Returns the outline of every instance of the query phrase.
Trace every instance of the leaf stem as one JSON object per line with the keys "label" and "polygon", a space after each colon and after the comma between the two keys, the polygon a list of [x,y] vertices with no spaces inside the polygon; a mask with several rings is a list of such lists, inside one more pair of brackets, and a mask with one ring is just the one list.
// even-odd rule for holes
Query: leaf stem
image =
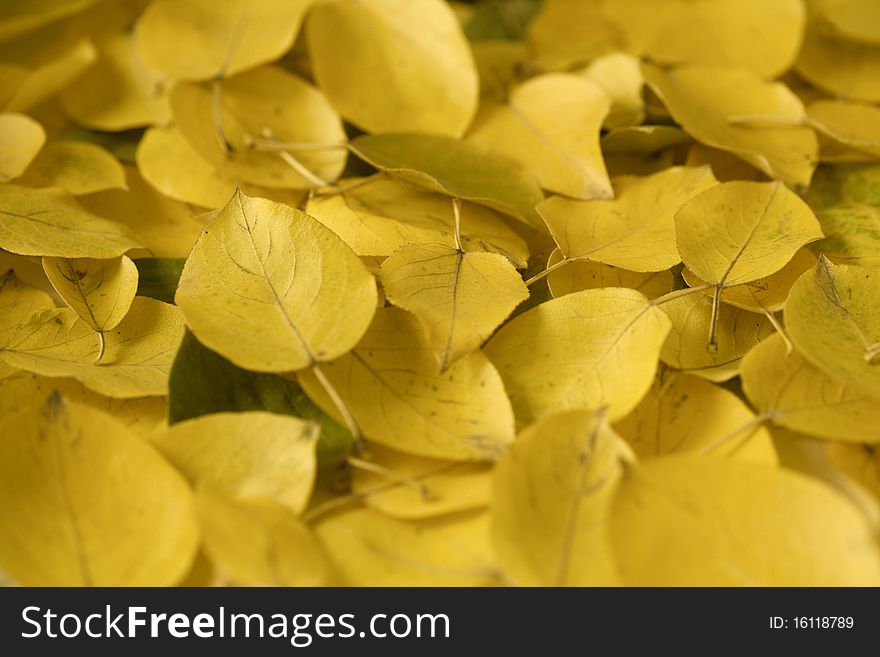
{"label": "leaf stem", "polygon": [[747,440],[754,435],[754,430],[770,418],[770,413],[763,411],[747,422],[708,444],[697,453],[704,455],[720,446],[739,435],[749,431],[751,433],[746,439]]}
{"label": "leaf stem", "polygon": [[525,281],[525,285],[528,287],[544,278],[554,271],[555,271],[575,260],[573,259],[564,258],[564,259],[548,267]]}
{"label": "leaf stem", "polygon": [[215,135],[222,150],[225,155],[229,154],[231,149],[228,141],[226,138],[222,120],[221,107],[222,77],[217,77],[212,81],[211,85],[212,107],[211,105],[212,119],[215,130]]}
{"label": "leaf stem", "polygon": [[313,197],[331,196],[340,194],[344,194],[360,187],[371,183],[384,177],[384,172],[377,172],[354,182],[341,186],[331,185],[326,189],[313,191]]}
{"label": "leaf stem", "polygon": [[454,224],[454,236],[456,248],[460,253],[464,253],[461,238],[461,200],[457,197],[453,197],[452,202],[453,206]]}
{"label": "leaf stem", "polygon": [[269,139],[255,139],[250,142],[250,147],[259,151],[318,151],[347,150],[349,145],[345,142],[331,143],[290,143],[280,142]]}
{"label": "leaf stem", "polygon": [[679,298],[689,296],[696,293],[702,292],[714,286],[706,284],[701,286],[682,288],[684,289],[675,290],[650,301],[649,303],[655,306],[664,304],[678,299]]}
{"label": "leaf stem", "polygon": [[714,287],[712,302],[711,317],[710,321],[707,348],[712,354],[717,353],[718,349],[717,338],[717,324],[720,311],[721,295],[723,288],[723,284],[716,284]]}
{"label": "leaf stem", "polygon": [[374,473],[415,489],[425,501],[432,497],[430,490],[426,485],[407,475],[360,458],[349,456],[347,459],[348,464],[353,467]]}
{"label": "leaf stem", "polygon": [[105,353],[105,337],[103,331],[97,331],[98,338],[99,342],[99,350],[96,358],[93,364],[98,365],[102,359]]}
{"label": "leaf stem", "polygon": [[353,438],[355,450],[358,452],[364,452],[364,440],[358,424],[349,408],[318,364],[314,362],[311,367],[314,374],[342,416],[347,427]]}
{"label": "leaf stem", "polygon": [[756,299],[755,300],[760,307],[765,317],[766,317],[773,327],[781,337],[786,347],[786,354],[789,355],[793,352],[794,347],[783,327],[773,312],[768,309]]}

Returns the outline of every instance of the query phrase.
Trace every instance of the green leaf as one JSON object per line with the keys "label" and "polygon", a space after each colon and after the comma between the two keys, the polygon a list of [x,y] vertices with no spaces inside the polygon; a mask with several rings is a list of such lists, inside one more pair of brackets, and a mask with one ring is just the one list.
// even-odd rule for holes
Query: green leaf
{"label": "green leaf", "polygon": [[265,411],[317,421],[322,426],[317,448],[319,464],[338,463],[351,445],[352,439],[350,432],[321,411],[303,392],[297,383],[274,374],[251,372],[240,368],[201,344],[192,333],[187,332],[172,365],[169,382],[168,413],[171,424],[204,415],[225,412]]}

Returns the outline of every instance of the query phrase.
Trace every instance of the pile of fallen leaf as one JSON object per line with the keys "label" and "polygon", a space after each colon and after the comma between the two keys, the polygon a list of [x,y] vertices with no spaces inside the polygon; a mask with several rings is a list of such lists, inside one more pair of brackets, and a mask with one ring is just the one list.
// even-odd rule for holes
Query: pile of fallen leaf
{"label": "pile of fallen leaf", "polygon": [[7,582],[25,585],[494,585],[878,585],[880,575],[880,3],[872,0],[484,0],[471,4],[429,0],[41,0],[0,6],[0,567]]}

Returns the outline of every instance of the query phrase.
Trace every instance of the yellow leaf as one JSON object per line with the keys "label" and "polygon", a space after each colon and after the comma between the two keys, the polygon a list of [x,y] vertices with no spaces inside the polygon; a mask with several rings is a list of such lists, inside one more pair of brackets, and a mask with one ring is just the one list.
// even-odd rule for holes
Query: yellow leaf
{"label": "yellow leaf", "polygon": [[880,399],[880,290],[878,270],[858,266],[834,265],[821,256],[817,268],[804,274],[793,286],[785,310],[785,323],[790,338],[805,359],[821,370],[845,382],[856,391],[868,396]]}
{"label": "yellow leaf", "polygon": [[682,455],[642,462],[628,469],[621,479],[613,499],[610,516],[611,543],[625,584],[644,586],[873,586],[880,584],[880,552],[859,510],[830,487],[809,478],[772,467],[730,459],[713,459]]}
{"label": "yellow leaf", "polygon": [[641,403],[625,418],[614,425],[614,430],[624,437],[640,459],[687,452],[737,458],[761,463],[776,464],[777,460],[771,437],[761,425],[761,421],[739,397],[729,391],[702,378],[667,370],[662,371]]}
{"label": "yellow leaf", "polygon": [[[134,168],[125,167],[125,189],[109,190],[80,197],[76,200],[87,210],[104,217],[115,217],[129,227],[151,256],[162,258],[185,258],[204,227],[205,217],[192,207],[161,194],[148,184]],[[222,203],[232,194],[232,188]]]}
{"label": "yellow leaf", "polygon": [[18,326],[26,322],[37,312],[54,308],[55,304],[50,296],[43,291],[26,284],[10,269],[0,276],[0,316],[0,344],[4,343],[7,336],[14,332]]}
{"label": "yellow leaf", "polygon": [[[779,271],[764,278],[724,288],[720,297],[723,302],[751,312],[761,313],[766,310],[774,312],[782,309],[788,297],[791,287],[803,273],[815,267],[817,259],[809,250],[802,248]],[[686,268],[682,272],[683,279],[690,287],[701,287],[708,284]],[[715,292],[709,288],[703,293],[710,296]]]}
{"label": "yellow leaf", "polygon": [[172,425],[166,432],[153,436],[153,444],[196,486],[207,485],[230,497],[240,499],[270,498],[299,515],[307,504],[312,491],[316,472],[315,447],[321,430],[316,423],[289,416],[258,411],[206,415]]}
{"label": "yellow leaf", "polygon": [[[547,282],[553,297],[559,297],[583,290],[610,287],[626,287],[639,291],[651,300],[672,291],[673,285],[673,277],[669,271],[651,272],[635,272],[590,260],[570,261],[566,266],[550,273],[547,277]],[[548,268],[564,260],[558,249],[553,251],[548,262]]]}
{"label": "yellow leaf", "polygon": [[0,118],[0,140],[3,144],[3,149],[0,155],[0,182],[6,182],[20,176],[28,167],[43,147],[46,140],[46,133],[41,124],[26,115],[13,113],[1,113]]}
{"label": "yellow leaf", "polygon": [[0,530],[0,564],[18,583],[27,586],[166,586],[174,584],[186,574],[198,548],[198,533],[190,490],[183,479],[145,442],[132,435],[126,427],[104,413],[68,402],[56,393],[41,408],[5,415],[0,425],[0,499],[4,512]]}
{"label": "yellow leaf", "polygon": [[63,89],[93,64],[97,57],[97,50],[92,42],[86,39],[81,39],[63,49],[48,60],[37,63],[28,62],[21,67],[17,82],[9,86],[8,95],[3,104],[6,111],[15,112],[23,112],[37,106]]}
{"label": "yellow leaf", "polygon": [[814,85],[834,96],[844,99],[869,102],[880,102],[880,45],[863,43],[838,37],[823,27],[821,21],[813,19],[808,25],[802,48],[795,69],[798,74]]}
{"label": "yellow leaf", "polygon": [[250,586],[320,586],[330,584],[332,575],[325,551],[313,533],[287,509],[269,500],[233,500],[209,488],[201,487],[195,497],[204,540],[204,548],[212,563],[222,575],[235,584]]}
{"label": "yellow leaf", "polygon": [[676,244],[676,226],[672,216],[693,197],[717,183],[708,166],[695,169],[684,167],[672,167],[642,178],[628,176],[614,179],[616,196],[614,200],[589,201],[585,202],[558,197],[552,197],[541,204],[538,210],[554,237],[562,254],[570,260],[592,260],[634,271],[649,272],[667,270],[681,261]]}
{"label": "yellow leaf", "polygon": [[311,9],[306,29],[311,61],[316,81],[331,103],[347,120],[368,132],[423,132],[459,137],[472,119],[478,101],[478,78],[472,55],[460,26],[448,5],[440,0],[372,0],[369,4],[347,0],[323,0]]}
{"label": "yellow leaf", "polygon": [[23,255],[77,258],[115,258],[140,245],[128,229],[117,222],[98,216],[85,210],[67,193],[56,188],[34,189],[8,184],[0,186],[0,248]]}
{"label": "yellow leaf", "polygon": [[[340,236],[360,256],[389,256],[403,245],[423,243],[455,245],[453,209],[448,197],[425,191],[406,183],[380,178],[375,180],[353,179],[339,182],[343,190],[348,184],[352,188],[337,194],[311,197],[306,206],[306,211]],[[504,218],[494,211],[465,201],[461,207],[461,240],[465,250],[498,253],[507,257],[520,269],[526,266],[529,253],[528,247],[522,238],[506,224]]]}
{"label": "yellow leaf", "polygon": [[251,370],[276,372],[296,370],[336,358],[350,350],[366,331],[376,306],[376,281],[354,253],[324,225],[298,209],[263,199],[253,198],[237,191],[228,204],[211,219],[191,252],[178,285],[175,301],[184,313],[188,325],[202,343],[238,365]]}
{"label": "yellow leaf", "polygon": [[370,462],[425,486],[426,496],[418,487],[399,481],[391,480],[386,474],[363,468],[353,468],[352,492],[373,509],[385,515],[405,520],[416,520],[487,507],[489,502],[490,468],[487,464],[450,461],[416,456],[370,444],[369,451]]}
{"label": "yellow leaf", "polygon": [[806,20],[806,12],[802,0],[779,0],[772,2],[760,0],[614,0],[605,4],[605,14],[618,24],[629,47],[637,54],[646,56],[650,60],[665,64],[690,63],[745,69],[763,78],[772,78],[782,74],[792,66],[799,50]]}
{"label": "yellow leaf", "polygon": [[47,378],[27,372],[21,372],[0,381],[0,412],[11,413],[27,408],[41,406],[56,391],[63,395],[65,399],[110,415],[123,424],[133,433],[142,438],[149,438],[153,434],[167,427],[167,406],[165,398],[156,396],[125,399],[115,399],[95,393],[73,379],[57,378]]}
{"label": "yellow leaf", "polygon": [[755,347],[743,359],[741,373],[743,388],[750,401],[771,419],[773,423],[804,434],[847,442],[880,443],[880,398],[873,398],[852,389],[844,381],[834,378],[812,365],[796,352],[787,355],[784,340],[777,333]]}
{"label": "yellow leaf", "polygon": [[328,518],[318,523],[315,529],[339,574],[342,586],[497,586],[501,583],[489,541],[488,513],[471,512],[417,521],[403,521],[387,517],[369,509],[354,509]]}
{"label": "yellow leaf", "polygon": [[725,304],[719,306],[714,326],[715,334],[715,351],[708,347],[708,337],[713,326],[713,301],[703,294],[690,294],[664,303],[662,307],[671,321],[671,329],[661,351],[661,360],[672,367],[715,381],[726,381],[738,373],[740,360],[751,348],[773,332],[773,326],[765,315],[753,313]]}
{"label": "yellow leaf", "polygon": [[133,301],[138,287],[138,271],[133,261],[124,255],[114,260],[43,258],[43,268],[52,285],[65,302],[76,312],[78,316],[96,331],[104,332],[114,328],[123,320]]}
{"label": "yellow leaf", "polygon": [[507,94],[509,88],[515,85],[518,80],[521,67],[528,59],[528,50],[524,42],[520,41],[494,39],[485,41],[471,41],[470,46],[474,57],[480,83],[480,94],[482,99],[502,100]]}
{"label": "yellow leaf", "polygon": [[525,426],[548,413],[565,409],[608,407],[609,421],[616,421],[634,408],[650,386],[657,366],[659,352],[670,326],[669,320],[661,309],[652,305],[640,292],[626,288],[604,288],[573,293],[541,304],[508,322],[486,345],[485,353],[498,369],[514,408],[518,426]]}
{"label": "yellow leaf", "polygon": [[721,184],[698,195],[683,207],[675,216],[678,249],[687,267],[700,278],[718,288],[746,283],[770,276],[783,268],[801,247],[822,237],[820,225],[810,208],[796,195],[780,183],[762,183],[736,181]]}
{"label": "yellow leaf", "polygon": [[505,574],[516,584],[527,586],[606,586],[618,584],[616,569],[608,544],[607,522],[608,508],[615,485],[623,470],[622,462],[632,460],[631,451],[620,437],[610,429],[603,414],[584,411],[569,411],[550,415],[521,432],[513,446],[500,460],[493,474],[491,513],[493,545]]}
{"label": "yellow leaf", "polygon": [[146,67],[139,57],[133,43],[131,35],[125,32],[114,32],[96,37],[95,41],[98,51],[98,60],[61,94],[61,99],[65,112],[78,123],[99,130],[117,131],[157,124],[166,124],[170,118],[170,110],[166,94],[166,80]]}
{"label": "yellow leaf", "polygon": [[618,27],[604,15],[604,0],[543,0],[540,10],[528,26],[528,43],[539,67],[550,70],[566,70],[579,64],[583,65],[601,55],[620,49],[622,39]]}
{"label": "yellow leaf", "polygon": [[402,247],[382,263],[379,275],[387,299],[393,304],[414,314],[426,326],[429,340],[442,372],[458,359],[478,348],[529,294],[523,280],[507,259],[500,255],[484,253],[468,253],[442,244],[415,244]]}
{"label": "yellow leaf", "polygon": [[313,0],[226,0],[219,4],[211,0],[160,0],[150,3],[137,23],[135,32],[138,51],[146,64],[170,77],[187,80],[205,80],[231,75],[278,58],[292,46],[305,12]]}
{"label": "yellow leaf", "polygon": [[136,161],[141,176],[155,189],[171,199],[204,207],[215,208],[224,206],[235,192],[237,185],[234,180],[223,175],[198,154],[175,126],[149,128],[138,144],[136,152]]}
{"label": "yellow leaf", "polygon": [[692,65],[666,71],[652,65],[642,65],[646,81],[661,98],[677,122],[697,140],[707,145],[728,151],[772,177],[779,179],[791,186],[807,187],[818,158],[818,142],[813,130],[803,124],[805,113],[801,101],[782,83],[766,82],[744,70]]}
{"label": "yellow leaf", "polygon": [[99,365],[94,364],[99,347],[94,330],[71,309],[58,309],[39,312],[28,321],[21,324],[0,343],[0,359],[15,367],[50,377],[73,377],[95,392],[114,398],[126,398],[167,394],[167,381],[174,354],[182,339],[184,330],[183,317],[175,306],[144,297],[136,297],[126,318],[105,336],[105,352]]}
{"label": "yellow leaf", "polygon": [[37,156],[18,181],[20,184],[35,187],[59,187],[75,195],[89,194],[111,189],[124,189],[126,185],[124,168],[113,155],[102,147],[90,143],[70,140],[56,140],[48,143]]}
{"label": "yellow leaf", "polygon": [[483,106],[469,132],[468,140],[481,145],[514,161],[545,189],[581,199],[611,198],[612,191],[599,146],[599,131],[611,105],[610,98],[599,85],[582,76],[569,74],[554,73],[534,77],[513,89],[505,102]]}
{"label": "yellow leaf", "polygon": [[475,144],[434,135],[404,134],[363,135],[352,141],[351,148],[356,155],[393,177],[429,190],[481,204],[522,220],[533,227],[542,229],[543,225],[534,208],[544,197],[536,182],[509,159],[492,153]]}
{"label": "yellow leaf", "polygon": [[[171,106],[176,126],[197,153],[225,177],[269,187],[290,188],[315,187],[337,179],[346,163],[345,135],[340,118],[317,89],[302,79],[277,66],[264,66],[224,80],[215,84],[177,84],[170,95]],[[303,150],[303,145],[340,145],[336,150]],[[308,173],[298,170],[288,162],[292,156]],[[283,148],[286,143],[296,149],[291,153]]]}
{"label": "yellow leaf", "polygon": [[97,0],[43,0],[36,2],[16,2],[4,3],[0,12],[0,41],[26,33],[45,25],[73,15],[86,9],[97,2]]}
{"label": "yellow leaf", "polygon": [[880,108],[870,105],[831,100],[819,100],[807,106],[807,116],[814,127],[834,140],[848,147],[861,151],[875,158],[880,158]]}
{"label": "yellow leaf", "polygon": [[631,126],[638,126],[645,119],[645,107],[642,95],[642,89],[644,82],[638,57],[622,52],[615,52],[595,59],[579,73],[600,86],[612,100],[610,111],[603,121],[603,128],[610,129]]}
{"label": "yellow leaf", "polygon": [[856,481],[880,500],[880,452],[875,446],[853,445],[838,443],[827,443],[829,460],[845,474]]}
{"label": "yellow leaf", "polygon": [[700,143],[694,143],[687,152],[686,166],[696,167],[705,165],[709,165],[717,179],[721,182],[740,180],[763,182],[769,179],[767,175],[730,152],[710,147]]}
{"label": "yellow leaf", "polygon": [[[400,309],[386,308],[377,311],[373,323],[352,353],[320,367],[350,410],[365,437],[384,445],[414,455],[453,460],[494,460],[513,438],[513,416],[501,379],[492,365],[479,350],[459,359],[443,375],[439,372],[434,353],[417,319]],[[308,395],[326,411],[334,415],[339,415],[314,374],[309,371],[300,373],[299,380]]]}
{"label": "yellow leaf", "polygon": [[831,486],[851,501],[863,515],[873,532],[880,530],[880,500],[874,498],[870,491],[872,473],[870,459],[870,446],[831,442],[813,438],[774,426],[772,432],[774,441],[782,466],[787,469],[814,478]]}
{"label": "yellow leaf", "polygon": [[880,7],[872,0],[814,0],[813,8],[817,17],[830,25],[832,29],[845,38],[872,44],[880,45]]}

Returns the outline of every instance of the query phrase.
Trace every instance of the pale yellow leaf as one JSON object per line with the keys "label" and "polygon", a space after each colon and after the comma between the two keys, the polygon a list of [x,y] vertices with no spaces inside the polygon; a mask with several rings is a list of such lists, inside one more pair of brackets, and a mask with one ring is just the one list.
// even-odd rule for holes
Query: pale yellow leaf
{"label": "pale yellow leaf", "polygon": [[843,380],[837,379],[810,364],[797,352],[787,353],[784,340],[776,333],[752,349],[743,360],[741,370],[743,389],[750,401],[770,418],[773,423],[795,431],[817,437],[848,442],[880,443],[880,398],[870,397],[849,387]]}
{"label": "pale yellow leaf", "polygon": [[537,63],[541,68],[551,70],[566,70],[578,65],[582,65],[601,55],[620,49],[623,38],[618,28],[603,12],[604,0],[544,0],[539,11],[528,25],[528,43]]}
{"label": "pale yellow leaf", "polygon": [[46,140],[46,134],[44,129],[38,122],[26,115],[14,113],[0,113],[0,141],[3,145],[0,154],[0,183],[9,181],[18,177],[25,171],[43,147]]}
{"label": "pale yellow leaf", "polygon": [[[125,167],[125,189],[109,190],[79,197],[77,201],[86,209],[100,216],[115,218],[129,227],[143,245],[150,256],[161,258],[185,258],[204,227],[205,217],[199,210],[160,193],[147,183],[133,167]],[[222,202],[228,201],[228,195]]]}
{"label": "pale yellow leaf", "polygon": [[53,140],[46,145],[20,178],[19,184],[35,187],[59,187],[74,195],[88,194],[113,189],[125,189],[125,170],[116,157],[100,146],[85,142],[69,140]]}
{"label": "pale yellow leaf", "polygon": [[212,0],[158,0],[150,4],[136,24],[136,44],[140,55],[149,66],[171,77],[186,80],[206,80],[235,74],[260,64],[275,60],[292,46],[304,15],[312,0],[225,0],[219,3]]}
{"label": "pale yellow leaf", "polygon": [[763,183],[735,181],[720,184],[699,194],[678,211],[675,217],[678,249],[686,266],[701,279],[718,288],[752,282],[780,271],[801,247],[822,237],[821,227],[811,209],[795,194],[779,182]]}
{"label": "pale yellow leaf", "polygon": [[519,274],[505,257],[497,254],[463,252],[443,244],[414,244],[402,247],[382,263],[379,275],[387,299],[394,305],[413,313],[426,327],[429,340],[442,372],[458,359],[478,348],[530,293]]}
{"label": "pale yellow leaf", "polygon": [[664,0],[614,0],[605,3],[604,10],[607,17],[618,25],[629,48],[650,60],[665,64],[690,63],[746,69],[761,77],[772,78],[784,73],[792,66],[799,50],[806,20],[806,10],[801,0]]}
{"label": "pale yellow leaf", "polygon": [[650,386],[656,369],[661,346],[669,330],[670,322],[662,310],[654,306],[639,292],[625,288],[605,288],[580,291],[543,303],[518,316],[502,327],[486,345],[485,353],[498,369],[512,402],[518,425],[525,426],[546,414],[557,410],[607,407],[610,421],[619,420],[636,406]]}
{"label": "pale yellow leaf", "polygon": [[642,402],[625,418],[614,425],[614,430],[624,437],[640,459],[687,452],[737,458],[761,463],[776,464],[777,459],[770,434],[761,425],[761,421],[740,398],[731,392],[704,379],[687,374],[667,370],[661,372]]}
{"label": "pale yellow leaf", "polygon": [[473,118],[478,99],[478,81],[476,68],[465,37],[458,22],[446,2],[439,0],[372,0],[368,3],[351,0],[322,0],[311,9],[306,28],[312,66],[317,84],[326,94],[331,104],[350,122],[369,132],[423,132],[459,137]]}
{"label": "pale yellow leaf", "polygon": [[195,498],[204,541],[204,549],[214,566],[231,584],[251,586],[319,586],[331,584],[333,575],[325,551],[312,531],[286,508],[270,500],[234,500],[208,487],[200,487]]}
{"label": "pale yellow leaf", "polygon": [[125,317],[134,299],[138,284],[138,271],[133,261],[125,255],[113,260],[43,258],[43,268],[48,278],[58,293],[77,315],[96,331],[102,332],[115,328]]}
{"label": "pale yellow leaf", "polygon": [[0,497],[4,511],[0,527],[0,565],[22,586],[166,586],[175,584],[186,574],[198,548],[198,532],[190,490],[181,476],[147,443],[131,434],[126,427],[105,413],[69,402],[56,393],[42,407],[5,415],[0,423]]}
{"label": "pale yellow leaf", "polygon": [[612,104],[610,98],[599,85],[581,75],[554,73],[534,77],[515,88],[503,103],[486,105],[476,117],[467,139],[515,161],[545,189],[581,199],[611,198],[612,191],[599,146],[599,132]]}
{"label": "pale yellow leaf", "polygon": [[651,65],[643,65],[643,73],[647,82],[663,101],[675,120],[697,140],[707,145],[728,151],[772,177],[794,187],[807,187],[818,158],[818,142],[813,130],[804,124],[805,112],[802,103],[783,83],[764,81],[745,70],[692,65],[666,71]]}
{"label": "pale yellow leaf", "polygon": [[35,189],[9,184],[0,186],[0,248],[22,255],[76,258],[115,258],[140,245],[133,234],[126,227],[115,221],[101,217],[85,210],[72,196],[62,190],[53,188]]}
{"label": "pale yellow leaf", "polygon": [[[387,308],[378,310],[370,328],[352,352],[320,368],[350,410],[365,437],[392,448],[415,455],[452,460],[494,460],[514,438],[513,416],[501,377],[482,352],[476,351],[459,359],[444,373],[440,373],[433,350],[416,318],[400,309]],[[300,382],[309,396],[327,412],[337,416],[337,411],[313,373],[306,371],[299,374]]]}
{"label": "pale yellow leaf", "polygon": [[206,485],[234,499],[272,499],[297,514],[301,513],[310,498],[316,473],[315,447],[321,430],[316,423],[289,416],[258,411],[204,415],[172,425],[165,433],[153,435],[153,444],[196,486]]}
{"label": "pale yellow leaf", "polygon": [[[546,280],[553,297],[560,297],[581,290],[611,287],[626,287],[639,291],[651,300],[672,291],[673,285],[673,277],[670,271],[650,272],[635,272],[590,260],[570,261],[563,267],[550,273]],[[551,255],[546,266],[551,267],[565,259],[557,248]]]}
{"label": "pale yellow leaf", "polygon": [[682,455],[646,461],[629,468],[620,481],[611,506],[610,521],[611,542],[624,584],[645,586],[880,586],[880,554],[863,516],[851,502],[823,483],[777,468],[731,459],[719,459]]}
{"label": "pale yellow leaf", "polygon": [[880,158],[880,108],[871,105],[832,100],[819,100],[807,106],[807,116],[813,126],[832,139],[846,146],[863,152],[875,159]]}
{"label": "pale yellow leaf", "polygon": [[445,515],[458,512],[488,507],[491,469],[487,464],[460,462],[415,456],[376,445],[370,445],[368,454],[370,463],[419,483],[426,489],[426,495],[417,487],[371,469],[353,468],[352,492],[363,500],[365,504],[385,515],[406,520],[414,520]]}
{"label": "pale yellow leaf", "polygon": [[[791,287],[803,273],[815,267],[817,259],[809,250],[802,248],[779,271],[764,278],[724,288],[721,292],[720,298],[723,302],[742,309],[757,313],[768,311],[780,311],[787,300]],[[707,285],[706,281],[701,279],[685,267],[682,272],[682,277],[690,287],[699,287]],[[715,293],[713,289],[706,289],[703,293],[710,296]]]}
{"label": "pale yellow leaf", "polygon": [[625,52],[617,52],[601,56],[592,61],[589,66],[583,69],[580,74],[598,84],[611,99],[611,108],[603,123],[604,128],[611,129],[629,126],[638,126],[645,119],[645,105],[642,96],[642,89],[644,82],[638,58]]}
{"label": "pale yellow leaf", "polygon": [[166,123],[170,120],[170,109],[166,93],[167,81],[146,67],[139,57],[131,35],[125,32],[114,32],[95,37],[98,54],[97,61],[78,77],[75,84],[67,86],[61,96],[64,109],[77,123],[100,130],[114,131]]}
{"label": "pale yellow leaf", "polygon": [[649,272],[667,270],[682,260],[676,245],[676,224],[672,217],[690,200],[701,192],[714,186],[716,181],[709,168],[672,167],[643,178],[631,177],[614,178],[616,196],[614,200],[579,201],[554,196],[540,204],[538,210],[554,237],[562,254],[569,259],[596,261],[634,271]]}
{"label": "pale yellow leaf", "polygon": [[386,517],[373,510],[356,508],[324,519],[315,525],[315,532],[321,540],[341,578],[340,584],[344,586],[499,586],[501,582],[489,539],[489,519],[486,511],[470,512],[416,521],[405,521]]}
{"label": "pale yellow leaf", "polygon": [[[319,90],[304,80],[277,66],[265,66],[222,80],[215,89],[211,83],[176,84],[171,94],[171,106],[176,127],[197,153],[226,178],[276,188],[305,188],[319,186],[316,180],[329,182],[338,178],[345,164],[346,152],[345,148],[302,150],[302,145],[343,145],[346,139],[341,121]],[[283,158],[282,154],[294,157],[313,177],[305,177]],[[288,153],[281,147],[286,144],[295,145],[295,150]]]}
{"label": "pale yellow leaf", "polygon": [[616,569],[608,544],[607,519],[609,505],[614,487],[624,468],[623,461],[632,460],[631,452],[624,441],[609,427],[603,414],[584,411],[569,411],[549,415],[521,432],[514,444],[499,462],[493,474],[491,513],[493,545],[502,569],[515,584],[527,586],[607,586],[618,584]]}
{"label": "pale yellow leaf", "polygon": [[871,44],[840,38],[823,27],[820,21],[810,20],[795,69],[798,74],[814,85],[838,98],[866,102],[880,102],[880,44]]}
{"label": "pale yellow leaf", "polygon": [[785,310],[785,325],[790,338],[801,354],[811,363],[823,371],[842,380],[854,390],[880,400],[880,283],[880,270],[850,265],[834,265],[821,256],[817,268],[806,273],[793,285]]}
{"label": "pale yellow leaf", "polygon": [[15,367],[50,377],[73,377],[92,390],[109,397],[126,398],[167,394],[167,379],[175,353],[183,337],[184,327],[181,312],[174,306],[144,297],[136,297],[125,319],[114,329],[105,333],[105,352],[99,366],[94,363],[100,347],[94,330],[71,309],[46,310],[33,315],[30,320],[21,324],[0,343],[0,359]]}
{"label": "pale yellow leaf", "polygon": [[[453,208],[448,197],[425,191],[407,183],[381,178],[368,181],[362,178],[340,181],[341,188],[352,187],[339,193],[312,197],[306,205],[306,211],[339,235],[359,256],[388,256],[405,244],[428,243],[455,246]],[[472,203],[464,202],[461,206],[461,242],[466,251],[482,251],[504,255],[519,268],[525,268],[529,255],[528,247],[522,238],[506,224],[505,219],[495,211]]]}
{"label": "pale yellow leaf", "polygon": [[21,67],[20,78],[8,89],[9,95],[3,102],[5,110],[12,112],[23,112],[37,106],[63,89],[85,71],[97,58],[97,50],[92,42],[86,39],[81,39],[68,46],[47,61],[41,62],[31,66],[26,65]]}
{"label": "pale yellow leaf", "polygon": [[773,332],[773,326],[765,315],[750,312],[725,304],[720,304],[715,330],[716,348],[713,352],[708,346],[713,310],[712,299],[702,294],[694,293],[663,303],[662,308],[671,320],[671,329],[661,351],[661,360],[672,367],[716,381],[725,381],[735,376],[739,370],[740,359],[755,345]]}
{"label": "pale yellow leaf", "polygon": [[376,281],[354,253],[328,228],[300,210],[264,199],[252,198],[238,190],[227,205],[210,220],[190,254],[178,285],[175,301],[184,313],[188,325],[202,343],[242,367],[258,371],[291,371],[333,359],[349,351],[366,331],[376,306]]}
{"label": "pale yellow leaf", "polygon": [[350,145],[356,155],[393,177],[429,190],[481,204],[522,220],[534,228],[543,229],[543,225],[534,208],[545,198],[536,182],[513,161],[491,152],[476,144],[441,136],[399,133],[382,135],[363,135],[353,140]]}
{"label": "pale yellow leaf", "polygon": [[167,427],[167,406],[165,398],[156,396],[124,399],[116,399],[95,393],[73,379],[59,378],[49,378],[26,372],[21,372],[0,381],[0,413],[11,413],[27,408],[42,405],[56,391],[60,393],[68,400],[111,415],[139,437],[148,438]]}

